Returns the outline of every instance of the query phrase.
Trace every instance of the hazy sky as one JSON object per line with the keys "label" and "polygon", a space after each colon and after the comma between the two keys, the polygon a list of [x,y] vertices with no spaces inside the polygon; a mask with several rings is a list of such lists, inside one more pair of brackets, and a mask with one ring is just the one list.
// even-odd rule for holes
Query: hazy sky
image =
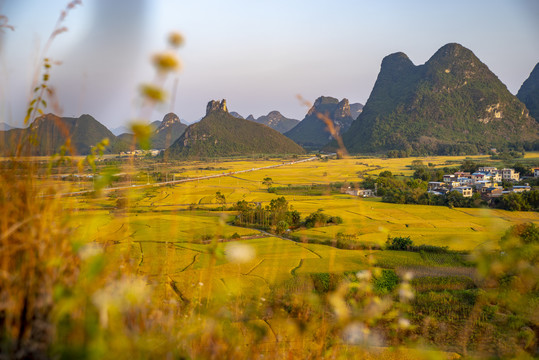
{"label": "hazy sky", "polygon": [[[212,99],[226,98],[229,108],[245,116],[252,114],[257,117],[276,109],[288,117],[302,119],[307,110],[296,98],[297,93],[311,101],[322,95],[348,99],[352,102],[366,102],[376,79],[383,57],[397,51],[404,51],[416,65],[424,63],[445,43],[458,42],[470,49],[489,67],[514,95],[539,60],[539,0],[458,0],[446,1],[424,0],[352,0],[348,1],[254,0],[83,0],[83,5],[71,11],[64,24],[70,29],[56,38],[48,54],[54,60],[63,61],[51,72],[51,81],[56,87],[64,116],[79,116],[87,112],[109,127],[120,126],[139,116],[138,86],[154,77],[150,59],[152,54],[166,47],[166,34],[175,29],[184,34],[186,42],[180,53],[184,68],[178,75],[178,90],[175,100],[155,110],[150,120],[162,119],[163,115],[172,109],[182,118],[192,123],[204,115],[206,103]],[[42,49],[67,0],[0,0],[0,14],[6,15],[16,31],[5,29],[0,35],[0,120],[12,124],[21,124],[27,106],[33,73]],[[172,90],[175,77],[170,77],[166,86]]]}

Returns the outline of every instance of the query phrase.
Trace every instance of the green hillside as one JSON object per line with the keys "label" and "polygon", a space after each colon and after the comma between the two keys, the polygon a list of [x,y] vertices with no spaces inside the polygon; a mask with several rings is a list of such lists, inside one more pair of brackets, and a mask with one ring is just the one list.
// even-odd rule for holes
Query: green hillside
{"label": "green hillside", "polygon": [[206,116],[199,122],[188,127],[183,135],[167,149],[168,156],[179,158],[193,158],[259,154],[302,154],[306,151],[298,145],[275,130],[268,127],[248,120],[236,118],[228,113],[224,99],[220,104],[214,101],[209,103]]}
{"label": "green hillside", "polygon": [[508,91],[505,85],[469,50],[458,44],[451,43],[442,47],[423,65],[415,66],[404,53],[395,53],[383,59],[379,75],[369,98],[362,112],[343,137],[347,150],[353,153],[369,153],[393,150],[405,150],[409,153],[430,154],[449,154],[485,152],[492,147],[500,148],[513,147],[531,149],[538,146],[539,127],[522,103]]}
{"label": "green hillside", "polygon": [[68,152],[72,154],[88,154],[90,151],[90,147],[98,143],[105,138],[112,140],[116,138],[110,130],[89,115],[83,115],[78,118],[61,117],[51,114],[46,114],[36,119],[29,128],[23,129],[13,129],[0,133],[1,138],[4,144],[0,150],[5,155],[11,155],[15,153],[17,146],[21,145],[23,149],[23,154],[30,155],[51,155],[58,152],[68,139],[70,139],[71,147],[68,148]]}
{"label": "green hillside", "polygon": [[177,115],[173,113],[169,113],[164,116],[163,120],[155,130],[151,137],[151,147],[157,149],[164,149],[171,145],[176,140],[183,134],[187,127],[187,125],[182,123]]}
{"label": "green hillside", "polygon": [[327,144],[332,138],[330,134],[327,130],[326,124],[319,118],[319,114],[327,116],[333,121],[335,126],[339,128],[342,135],[350,126],[354,120],[351,115],[349,102],[346,98],[340,101],[335,98],[322,96],[318,98],[303,120],[289,131],[284,134],[299,144],[307,148],[318,149]]}
{"label": "green hillside", "polygon": [[[182,123],[177,115],[173,113],[169,113],[164,116],[163,121],[154,121],[149,125],[151,130],[149,146],[154,149],[165,149],[181,136],[187,127],[187,125]],[[118,135],[112,144],[112,152],[116,153],[133,150],[134,135],[130,133],[124,133],[119,135]],[[140,144],[137,142],[134,147],[136,149],[140,149]]]}
{"label": "green hillside", "polygon": [[530,116],[534,117],[539,122],[539,62],[534,68],[529,77],[524,82],[518,92],[516,96],[524,103],[530,112]]}

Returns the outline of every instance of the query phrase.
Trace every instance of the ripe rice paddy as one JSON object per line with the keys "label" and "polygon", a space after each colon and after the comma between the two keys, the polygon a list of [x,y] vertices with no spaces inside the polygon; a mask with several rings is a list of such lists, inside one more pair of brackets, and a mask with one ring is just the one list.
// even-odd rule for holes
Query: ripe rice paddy
{"label": "ripe rice paddy", "polygon": [[[539,215],[534,212],[512,212],[488,209],[471,209],[382,203],[378,198],[364,199],[342,194],[330,194],[329,187],[326,195],[290,195],[285,197],[303,217],[322,208],[328,215],[342,217],[343,223],[339,225],[293,231],[299,242],[274,237],[256,230],[230,225],[235,213],[228,211],[212,211],[218,206],[228,207],[241,200],[265,205],[278,196],[267,191],[267,186],[262,184],[263,178],[270,177],[275,186],[302,185],[357,181],[366,173],[376,174],[388,168],[395,173],[409,174],[410,159],[347,159],[343,160],[316,161],[222,177],[161,187],[130,190],[128,194],[114,193],[96,199],[89,197],[72,198],[66,205],[80,209],[72,221],[80,241],[104,243],[111,249],[128,247],[133,262],[137,264],[138,271],[156,284],[168,284],[164,291],[181,291],[181,296],[186,299],[198,298],[214,294],[265,296],[273,285],[282,283],[298,274],[355,272],[373,265],[398,269],[417,267],[463,267],[451,260],[426,258],[417,253],[372,250],[344,250],[321,244],[332,244],[339,233],[348,235],[359,243],[383,245],[388,236],[408,236],[418,245],[448,246],[451,250],[473,250],[480,246],[495,246],[500,237],[511,225],[522,222],[539,222]],[[203,176],[215,173],[255,168],[276,164],[276,160],[234,161],[207,165],[205,170],[198,164],[183,164],[182,177]],[[254,257],[243,264],[230,263],[225,255],[234,235],[236,243],[249,245],[254,251]],[[425,161],[441,164],[460,159],[437,157]],[[127,199],[126,209],[116,209],[117,202],[122,196]],[[226,204],[217,204],[216,191],[225,196]]]}

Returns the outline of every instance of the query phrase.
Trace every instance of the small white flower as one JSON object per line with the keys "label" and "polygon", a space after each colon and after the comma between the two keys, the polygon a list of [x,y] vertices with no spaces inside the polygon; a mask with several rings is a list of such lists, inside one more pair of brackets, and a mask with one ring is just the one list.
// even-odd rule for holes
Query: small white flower
{"label": "small white flower", "polygon": [[399,318],[398,323],[399,327],[403,329],[406,329],[410,327],[410,321],[408,319],[404,318]]}
{"label": "small white flower", "polygon": [[414,276],[413,272],[406,272],[403,276],[403,280],[406,281],[410,281],[412,280]]}
{"label": "small white flower", "polygon": [[199,282],[198,285],[202,287],[204,284],[203,282]]}
{"label": "small white flower", "polygon": [[362,270],[356,273],[356,277],[360,280],[366,281],[370,280],[372,275],[370,271],[371,270]]}
{"label": "small white flower", "polygon": [[399,289],[399,296],[401,301],[403,301],[412,300],[415,296],[415,295],[410,285],[406,283],[405,283],[401,285]]}
{"label": "small white flower", "polygon": [[348,344],[368,346],[378,347],[383,345],[383,340],[381,336],[367,327],[363,324],[358,322],[354,322],[346,326],[343,330],[342,337],[344,342]]}
{"label": "small white flower", "polygon": [[142,278],[132,277],[124,277],[124,278],[110,282],[95,292],[92,296],[92,301],[97,308],[99,312],[100,323],[102,327],[108,327],[109,311],[122,312],[127,311],[133,306],[140,304],[147,299],[149,294],[147,289],[146,282]]}
{"label": "small white flower", "polygon": [[361,323],[352,323],[346,326],[343,330],[342,336],[344,341],[349,344],[360,344],[365,343],[369,330]]}

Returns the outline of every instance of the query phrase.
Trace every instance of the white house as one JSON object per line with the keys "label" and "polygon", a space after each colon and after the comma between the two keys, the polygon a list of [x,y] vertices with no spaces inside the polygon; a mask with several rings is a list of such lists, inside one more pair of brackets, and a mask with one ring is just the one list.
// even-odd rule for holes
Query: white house
{"label": "white house", "polygon": [[473,193],[472,187],[468,186],[461,186],[459,187],[452,188],[454,189],[452,190],[456,191],[460,192],[463,196],[464,197],[472,197]]}
{"label": "white house", "polygon": [[493,172],[488,172],[486,175],[490,180],[494,182],[498,182],[502,181],[502,174],[497,171]]}
{"label": "white house", "polygon": [[502,179],[508,181],[519,181],[520,178],[519,173],[515,172],[515,170],[510,168],[505,168],[501,170],[502,174]]}
{"label": "white house", "polygon": [[478,172],[487,173],[491,172],[493,173],[497,173],[498,171],[499,170],[495,167],[479,167],[478,170]]}
{"label": "white house", "polygon": [[472,182],[474,181],[470,178],[466,177],[459,177],[458,179],[457,177],[457,182],[461,185],[466,185],[474,183]]}
{"label": "white house", "polygon": [[455,175],[450,175],[452,174],[446,175],[448,174],[444,175],[443,176],[443,182],[448,183],[455,181],[456,177]]}

